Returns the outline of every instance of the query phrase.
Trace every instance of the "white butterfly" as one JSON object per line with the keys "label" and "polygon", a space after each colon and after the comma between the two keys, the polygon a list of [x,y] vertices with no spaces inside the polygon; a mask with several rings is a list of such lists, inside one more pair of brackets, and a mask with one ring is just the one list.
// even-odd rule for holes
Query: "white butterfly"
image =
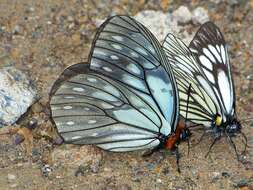
{"label": "white butterfly", "polygon": [[[208,130],[210,129],[217,135],[211,147],[220,138],[222,134],[225,134],[235,149],[235,147],[231,137],[237,133],[241,133],[241,125],[236,116],[235,107],[235,93],[227,47],[227,45],[222,34],[217,26],[211,22],[207,22],[201,26],[188,48],[182,41],[171,34],[167,36],[163,45],[165,51],[169,60],[170,60],[175,77],[179,92],[180,104],[180,115],[185,116],[188,101],[188,115],[187,119],[197,124],[203,124]],[[191,84],[191,90],[189,94],[187,94],[187,90]]]}

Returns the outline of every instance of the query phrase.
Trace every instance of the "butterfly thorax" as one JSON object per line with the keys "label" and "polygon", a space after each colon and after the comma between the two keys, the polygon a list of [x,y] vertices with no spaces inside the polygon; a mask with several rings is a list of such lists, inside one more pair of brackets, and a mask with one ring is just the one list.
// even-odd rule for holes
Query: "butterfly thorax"
{"label": "butterfly thorax", "polygon": [[183,140],[187,139],[190,135],[190,133],[188,129],[186,128],[184,123],[183,122],[179,122],[174,133],[173,133],[164,140],[163,145],[165,149],[173,150],[171,149],[175,148],[175,145],[181,141],[182,140]]}
{"label": "butterfly thorax", "polygon": [[224,132],[228,134],[229,136],[233,136],[237,133],[240,133],[241,128],[241,124],[240,123],[235,116],[228,116],[225,121],[218,113],[215,117],[213,124],[213,129],[214,127],[217,132]]}

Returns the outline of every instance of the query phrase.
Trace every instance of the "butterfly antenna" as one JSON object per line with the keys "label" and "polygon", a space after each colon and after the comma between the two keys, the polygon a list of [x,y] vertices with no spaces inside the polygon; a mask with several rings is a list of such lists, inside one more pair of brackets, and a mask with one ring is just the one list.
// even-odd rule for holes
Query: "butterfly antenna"
{"label": "butterfly antenna", "polygon": [[[188,94],[187,101],[186,111],[185,120],[185,128],[186,130],[186,125],[188,113],[189,104],[189,100],[191,87],[191,82],[190,84],[187,91],[187,96]],[[188,155],[189,157],[190,148],[190,144],[189,137],[187,138],[188,150]]]}
{"label": "butterfly antenna", "polygon": [[208,156],[211,151],[212,148],[216,142],[220,139],[221,135],[221,134],[217,137],[216,137],[210,146],[208,151],[205,156],[206,158]]}

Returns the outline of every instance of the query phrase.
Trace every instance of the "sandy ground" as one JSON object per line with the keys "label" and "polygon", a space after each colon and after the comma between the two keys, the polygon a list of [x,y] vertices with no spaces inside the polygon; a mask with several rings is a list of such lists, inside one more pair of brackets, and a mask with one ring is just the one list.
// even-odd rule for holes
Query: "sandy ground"
{"label": "sandy ground", "polygon": [[[189,149],[191,154],[187,155],[187,143],[182,143],[179,147],[181,155],[180,165],[182,171],[180,175],[176,169],[175,156],[158,151],[146,159],[141,156],[142,152],[128,153],[111,153],[103,151],[91,146],[52,145],[51,139],[55,137],[53,126],[49,120],[48,93],[54,81],[64,68],[75,63],[86,61],[93,36],[96,29],[95,20],[104,18],[112,13],[134,15],[139,11],[148,9],[168,11],[177,8],[183,1],[147,1],[98,1],[72,0],[68,1],[52,0],[25,0],[21,1],[15,0],[0,0],[0,52],[8,55],[16,62],[15,67],[29,73],[38,86],[40,100],[31,107],[18,123],[17,127],[25,126],[31,118],[36,118],[39,122],[37,129],[27,136],[34,139],[34,143],[32,147],[32,158],[27,152],[31,146],[30,142],[19,145],[13,145],[14,135],[0,135],[0,190],[15,189],[21,190],[26,189],[103,189],[107,190],[114,189],[124,190],[137,189],[241,189],[253,189],[253,149],[248,149],[242,157],[243,163],[237,161],[233,150],[224,139],[217,143],[207,158],[205,156],[212,139],[207,137],[198,145]],[[209,11],[210,19],[218,24],[224,33],[229,46],[237,97],[237,112],[240,119],[252,118],[253,100],[253,63],[253,1],[238,1],[238,4],[219,2],[220,1],[201,2],[196,0],[183,3],[191,9],[201,5]],[[249,143],[253,144],[253,122],[243,122],[243,132],[247,135]],[[42,169],[44,164],[48,164],[53,171],[43,174]],[[191,139],[191,146],[199,139],[200,134],[194,133]],[[198,27],[189,23],[188,27],[193,33]],[[242,149],[241,144],[238,138],[237,146]]]}

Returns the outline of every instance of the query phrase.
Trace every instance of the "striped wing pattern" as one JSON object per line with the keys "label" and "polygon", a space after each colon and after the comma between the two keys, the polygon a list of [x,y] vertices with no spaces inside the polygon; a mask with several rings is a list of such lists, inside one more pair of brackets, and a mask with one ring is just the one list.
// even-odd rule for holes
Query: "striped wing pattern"
{"label": "striped wing pattern", "polygon": [[187,93],[187,89],[191,83],[192,89],[190,93],[189,110],[188,118],[195,123],[202,124],[209,127],[211,126],[216,114],[220,114],[223,118],[223,122],[226,122],[226,116],[233,115],[235,103],[234,96],[235,98],[234,90],[229,61],[226,42],[217,26],[210,22],[206,22],[201,27],[190,44],[189,48],[179,39],[171,34],[167,36],[163,45],[167,55],[172,64],[172,65],[179,91],[180,103],[180,115],[185,116]]}
{"label": "striped wing pattern", "polygon": [[189,49],[182,41],[170,33],[166,38],[163,45],[164,49],[171,64],[176,79],[177,85],[179,91],[180,105],[180,113],[184,118],[186,114],[187,97],[188,97],[187,91],[191,83],[191,90],[189,96],[189,100],[188,119],[195,123],[199,124],[203,124],[206,126],[210,126],[212,121],[212,117],[216,114],[219,107],[217,107],[218,101],[215,96],[212,97],[213,92],[202,71],[197,61]]}
{"label": "striped wing pattern", "polygon": [[133,89],[137,93],[149,102],[154,108],[159,110],[166,119],[171,125],[173,129],[177,123],[178,111],[178,106],[177,101],[178,95],[171,69],[165,54],[159,42],[148,29],[138,22],[127,16],[116,16],[107,20],[100,28],[95,37],[89,59],[91,67],[90,68],[114,79],[125,84]]}
{"label": "striped wing pattern", "polygon": [[222,34],[217,26],[211,22],[206,22],[208,23],[203,24],[199,30],[190,44],[190,49],[196,58],[202,69],[204,74],[207,78],[215,94],[219,99],[219,104],[222,110],[222,113],[224,113],[223,118],[227,115],[234,115],[235,99],[235,94],[229,58],[227,45]]}

